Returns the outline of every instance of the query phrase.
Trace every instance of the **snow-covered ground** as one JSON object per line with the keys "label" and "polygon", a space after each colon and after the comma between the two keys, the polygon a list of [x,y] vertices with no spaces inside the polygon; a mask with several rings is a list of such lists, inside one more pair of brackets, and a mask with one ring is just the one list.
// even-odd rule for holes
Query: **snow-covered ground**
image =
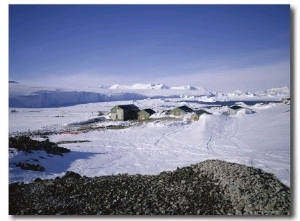
{"label": "snow-covered ground", "polygon": [[[274,173],[285,185],[290,185],[290,105],[276,102],[252,102],[254,101],[265,100],[258,96],[248,99],[244,96],[243,102],[238,102],[239,105],[247,107],[253,110],[254,114],[247,114],[243,112],[228,116],[224,114],[228,109],[229,102],[222,102],[214,100],[202,102],[196,93],[194,97],[174,96],[156,98],[152,97],[138,100],[128,100],[96,102],[55,108],[22,108],[10,107],[9,112],[9,133],[12,135],[20,132],[39,131],[43,132],[50,131],[49,139],[53,142],[69,142],[58,145],[68,148],[72,151],[61,156],[53,155],[40,151],[30,154],[14,150],[9,152],[9,182],[23,181],[30,182],[37,178],[53,178],[64,175],[65,171],[73,171],[89,177],[122,173],[135,174],[154,174],[210,159],[219,159],[243,164],[260,168],[267,172]],[[132,103],[141,108],[153,108],[157,113],[147,122],[125,121],[127,122],[109,120],[109,110],[116,105]],[[164,111],[183,105],[186,105],[194,109],[204,109],[213,114],[209,115],[202,115],[198,121],[191,121],[188,117],[176,118],[166,118]],[[15,166],[18,162],[38,164],[46,168],[44,172],[39,172],[23,170]],[[90,128],[81,133],[57,133],[66,130],[74,130],[85,126]],[[264,98],[271,98],[275,101],[281,99],[276,91],[276,95],[268,95]],[[175,89],[147,89],[150,95],[153,90],[162,92]],[[119,129],[108,127],[112,125],[117,126],[124,126]],[[104,116],[98,116],[99,111],[103,112]],[[119,89],[115,89],[119,94],[123,94]],[[34,139],[43,139],[38,136]],[[198,91],[194,89],[188,92]],[[273,88],[270,92],[275,93]],[[284,96],[289,95],[284,92]]]}

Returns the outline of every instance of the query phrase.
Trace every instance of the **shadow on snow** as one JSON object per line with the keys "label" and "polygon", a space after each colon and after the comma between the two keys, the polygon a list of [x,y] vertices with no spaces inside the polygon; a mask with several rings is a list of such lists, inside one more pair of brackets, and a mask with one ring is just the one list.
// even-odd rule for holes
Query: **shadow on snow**
{"label": "shadow on snow", "polygon": [[[97,155],[108,154],[104,153],[98,152],[100,153],[85,152],[71,151],[71,152],[63,154],[63,156],[44,153],[36,154],[37,153],[30,154],[26,154],[26,158],[18,159],[10,159],[9,164],[9,183],[18,182],[31,182],[38,178],[53,178],[64,175],[68,171],[72,164],[79,160],[85,160],[93,158]],[[24,170],[16,166],[18,162],[34,164],[38,164],[44,167],[46,171],[40,172],[41,171]]]}

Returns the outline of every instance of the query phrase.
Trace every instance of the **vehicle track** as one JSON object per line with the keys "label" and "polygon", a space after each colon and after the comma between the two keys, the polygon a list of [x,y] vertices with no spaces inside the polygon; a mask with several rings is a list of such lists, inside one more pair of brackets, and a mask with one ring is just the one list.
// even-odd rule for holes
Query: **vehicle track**
{"label": "vehicle track", "polygon": [[208,135],[209,139],[206,143],[206,149],[214,154],[221,155],[224,150],[225,150],[225,145],[228,150],[228,148],[235,149],[240,149],[240,147],[236,141],[234,141],[235,129],[235,119],[227,116],[222,115],[217,118],[215,116],[214,120],[206,124],[206,131]]}

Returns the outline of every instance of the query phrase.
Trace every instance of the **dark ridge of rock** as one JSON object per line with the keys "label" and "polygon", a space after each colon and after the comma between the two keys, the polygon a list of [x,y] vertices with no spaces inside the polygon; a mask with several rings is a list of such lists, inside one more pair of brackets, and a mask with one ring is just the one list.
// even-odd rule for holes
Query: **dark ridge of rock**
{"label": "dark ridge of rock", "polygon": [[290,215],[290,189],[279,181],[274,175],[252,167],[216,160],[209,160],[169,172],[163,172],[158,175],[133,175],[123,174],[111,176],[105,176],[90,178],[69,171],[62,178],[44,180],[38,179],[29,184],[19,183],[13,183],[9,185],[9,215],[69,215],[73,214],[88,215],[106,215],[110,214],[117,215]]}
{"label": "dark ridge of rock", "polygon": [[68,148],[60,147],[55,143],[51,142],[47,139],[44,141],[39,141],[31,139],[29,136],[22,135],[24,136],[9,137],[9,148],[15,148],[22,151],[30,152],[38,150],[43,150],[50,154],[59,155],[63,156],[63,153],[67,153],[71,151]]}
{"label": "dark ridge of rock", "polygon": [[41,171],[41,172],[45,171],[45,168],[42,166],[38,164],[32,164],[19,162],[16,166],[21,168],[22,169],[26,170]]}

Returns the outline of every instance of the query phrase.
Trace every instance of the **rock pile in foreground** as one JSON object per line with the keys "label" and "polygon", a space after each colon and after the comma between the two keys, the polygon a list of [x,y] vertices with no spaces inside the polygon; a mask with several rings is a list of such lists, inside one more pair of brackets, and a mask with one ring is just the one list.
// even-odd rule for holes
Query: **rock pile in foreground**
{"label": "rock pile in foreground", "polygon": [[203,162],[169,172],[163,172],[158,175],[133,175],[123,174],[111,176],[105,176],[90,178],[71,172],[67,172],[64,177],[45,180],[38,179],[29,184],[15,183],[9,185],[9,215],[36,214],[40,215],[53,214],[69,214],[104,215],[108,214],[121,215],[290,215],[290,189],[279,181],[274,175],[252,167],[216,160],[208,160]]}

